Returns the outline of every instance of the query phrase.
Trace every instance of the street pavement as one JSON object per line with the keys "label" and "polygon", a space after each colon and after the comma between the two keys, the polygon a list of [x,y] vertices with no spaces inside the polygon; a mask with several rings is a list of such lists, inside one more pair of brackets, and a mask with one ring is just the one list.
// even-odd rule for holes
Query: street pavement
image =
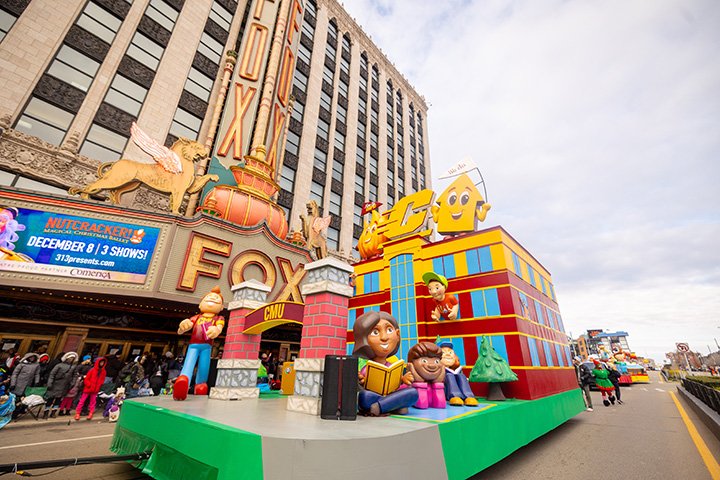
{"label": "street pavement", "polygon": [[[473,480],[524,479],[541,480],[609,478],[650,480],[661,479],[720,480],[720,474],[713,477],[698,451],[670,393],[675,391],[679,383],[662,383],[658,372],[650,372],[652,383],[622,388],[623,405],[603,407],[599,392],[592,392],[595,411],[582,413],[493,466],[475,476]],[[51,459],[108,455],[114,425],[103,419],[89,421],[69,422],[66,418],[36,421],[28,416],[0,430],[0,464]],[[116,480],[148,479],[128,463],[119,463],[69,467],[43,476],[47,480],[88,480],[93,479]],[[720,441],[709,431],[681,397],[674,393],[710,453],[710,463],[720,461]],[[30,471],[34,475],[40,475],[57,469]],[[486,442],[493,442],[489,435]]]}
{"label": "street pavement", "polygon": [[604,407],[599,392],[591,392],[594,411],[582,413],[491,467],[475,476],[473,480],[524,479],[543,480],[608,478],[634,480],[675,479],[720,480],[720,476],[712,476],[694,443],[670,393],[674,393],[714,459],[716,470],[720,455],[720,442],[707,428],[676,391],[679,383],[663,383],[658,372],[649,372],[652,384],[634,384],[621,389],[624,405]]}

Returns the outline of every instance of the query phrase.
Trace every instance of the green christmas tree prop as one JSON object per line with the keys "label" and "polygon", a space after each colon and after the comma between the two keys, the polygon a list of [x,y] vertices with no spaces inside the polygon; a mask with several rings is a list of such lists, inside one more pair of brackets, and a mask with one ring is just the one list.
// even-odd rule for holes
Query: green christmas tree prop
{"label": "green christmas tree prop", "polygon": [[508,364],[494,349],[487,336],[483,336],[480,347],[478,358],[470,374],[469,379],[470,382],[488,382],[489,386],[487,399],[493,401],[499,401],[506,400],[499,383],[506,382],[515,381],[519,378],[511,369]]}

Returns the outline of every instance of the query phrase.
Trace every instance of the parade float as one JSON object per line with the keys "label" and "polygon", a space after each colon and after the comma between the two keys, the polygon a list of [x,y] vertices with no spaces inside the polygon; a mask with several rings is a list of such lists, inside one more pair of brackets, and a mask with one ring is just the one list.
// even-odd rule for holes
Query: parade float
{"label": "parade float", "polygon": [[[180,313],[172,329],[189,340],[201,371],[185,371],[179,394],[124,400],[110,449],[120,456],[150,453],[137,467],[157,479],[358,478],[378,477],[469,478],[585,410],[570,358],[570,352],[549,271],[501,226],[478,229],[490,209],[466,165],[451,170],[452,183],[438,195],[428,188],[400,198],[392,208],[380,213],[378,202],[370,202],[363,213],[371,215],[357,245],[361,260],[353,264],[328,255],[324,233],[328,220],[310,200],[300,230],[291,232],[284,212],[277,204],[278,176],[292,100],[289,95],[303,9],[301,1],[252,2],[232,82],[233,61],[225,67],[221,97],[204,144],[180,139],[168,149],[138,130],[132,139],[156,161],[143,166],[126,159],[99,168],[97,180],[73,189],[82,199],[62,199],[2,190],[7,216],[23,220],[31,231],[75,245],[80,235],[97,241],[69,257],[84,267],[67,265],[52,252],[31,250],[21,231],[0,262],[3,271],[19,288],[31,289],[43,278],[53,281],[66,276],[64,296],[96,297],[109,305],[119,301],[161,310],[173,307]],[[295,377],[290,395],[261,395],[257,384],[262,334],[286,323],[302,326],[299,354],[291,366]],[[194,217],[123,210],[118,206],[85,201],[106,191],[115,202],[142,183],[171,195],[170,210],[175,214],[185,195],[203,191]],[[104,242],[122,243],[123,252],[137,256],[141,244],[146,250],[141,262],[112,271],[92,266]],[[214,386],[204,375],[208,349],[222,345]],[[140,237],[136,245],[131,238],[101,238],[100,225]],[[321,414],[331,395],[336,403],[339,421]],[[344,416],[347,406],[360,398],[359,415]],[[194,163],[209,167],[207,174],[195,175]],[[73,228],[49,228],[56,219]],[[218,300],[229,312],[218,317]],[[208,292],[213,292],[214,307],[207,307]],[[359,358],[381,365],[375,371]],[[68,334],[65,343],[84,340]],[[358,328],[367,318],[372,320],[367,329]],[[200,313],[187,309],[200,303]]]}
{"label": "parade float", "polygon": [[[360,241],[361,260],[352,265],[329,255],[304,264],[297,296],[279,301],[268,295],[271,287],[259,280],[246,280],[233,286],[222,359],[219,363],[218,381],[205,396],[199,390],[180,402],[169,396],[125,401],[111,448],[119,455],[153,451],[141,469],[156,478],[366,478],[370,468],[383,476],[408,475],[423,478],[469,478],[573,417],[584,409],[550,275],[546,269],[501,226],[476,230],[489,208],[467,173],[460,172],[440,196],[426,189],[403,198],[392,208],[380,213],[376,202],[365,209],[370,216]],[[293,366],[295,377],[292,395],[260,394],[257,384],[259,334],[284,322],[302,323],[301,351]],[[353,396],[353,422],[321,419],[324,395],[332,395],[340,413],[342,394]],[[328,375],[326,358],[341,358],[357,372],[360,357],[359,404],[357,378],[352,372],[350,390],[338,389],[339,375]],[[433,240],[432,218],[445,237]],[[316,217],[309,224],[318,226],[322,240],[322,218]],[[448,357],[444,373],[434,365]]]}

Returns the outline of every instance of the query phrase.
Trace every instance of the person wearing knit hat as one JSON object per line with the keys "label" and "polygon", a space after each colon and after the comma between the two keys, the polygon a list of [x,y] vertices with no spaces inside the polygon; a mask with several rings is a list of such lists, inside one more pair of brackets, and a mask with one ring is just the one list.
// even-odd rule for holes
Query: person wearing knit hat
{"label": "person wearing knit hat", "polygon": [[61,362],[55,365],[49,373],[46,396],[48,398],[44,412],[44,418],[56,416],[60,410],[65,397],[72,385],[75,375],[76,367],[74,365],[77,359],[77,353],[73,352],[67,352],[61,356]]}

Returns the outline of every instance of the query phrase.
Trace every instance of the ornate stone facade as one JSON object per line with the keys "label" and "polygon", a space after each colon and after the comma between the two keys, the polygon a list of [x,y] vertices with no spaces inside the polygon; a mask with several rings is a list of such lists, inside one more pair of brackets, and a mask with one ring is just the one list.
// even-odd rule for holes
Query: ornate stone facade
{"label": "ornate stone facade", "polygon": [[[0,169],[50,184],[61,189],[67,189],[88,184],[97,179],[97,172],[101,162],[73,152],[73,148],[62,148],[43,141],[35,137],[13,129],[5,128],[0,134]],[[128,206],[134,209],[152,211],[167,211],[169,203],[167,196],[145,187],[140,187],[133,202]],[[74,138],[72,133],[68,138]]]}

